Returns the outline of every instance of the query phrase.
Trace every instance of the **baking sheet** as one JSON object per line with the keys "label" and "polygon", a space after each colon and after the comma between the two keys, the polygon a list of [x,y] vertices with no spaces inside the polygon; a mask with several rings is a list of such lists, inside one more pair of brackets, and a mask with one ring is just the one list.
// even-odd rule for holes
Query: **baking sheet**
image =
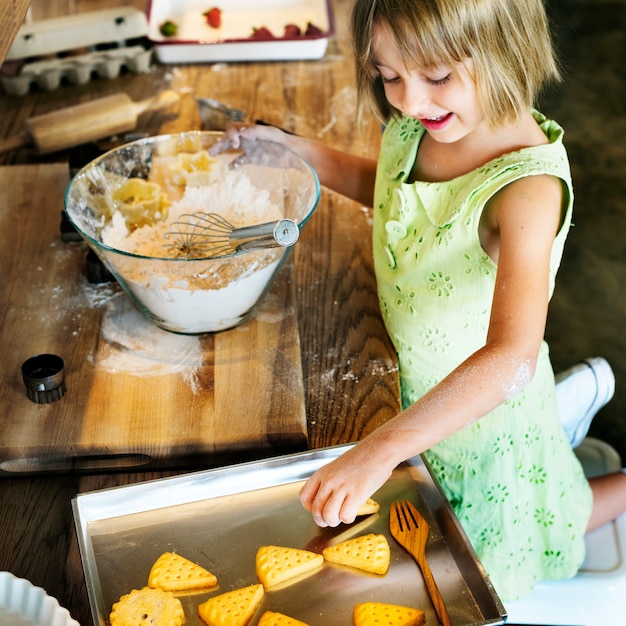
{"label": "baking sheet", "polygon": [[[324,56],[329,39],[334,33],[334,21],[330,0],[237,0],[208,3],[204,0],[151,0],[148,10],[148,37],[155,46],[157,58],[164,63],[184,63],[285,60],[314,60]],[[322,33],[317,35],[283,38],[284,29],[287,24],[297,24],[304,33],[309,22],[321,29]],[[220,8],[222,12],[220,28],[210,28],[202,14],[213,6]],[[250,40],[253,28],[267,27],[276,38],[271,40]],[[158,27],[167,20],[175,22],[179,27],[175,37],[163,37]]]}
{"label": "baking sheet", "polygon": [[321,570],[274,591],[267,592],[251,623],[256,625],[264,610],[279,611],[313,626],[352,624],[352,611],[357,602],[374,601],[411,606],[425,610],[427,626],[438,623],[419,569],[411,557],[392,539],[388,529],[389,507],[394,500],[409,498],[423,514],[431,529],[426,555],[449,612],[452,626],[468,626],[505,623],[505,611],[453,514],[419,456],[397,468],[390,479],[373,497],[382,505],[379,514],[358,518],[354,524],[320,530],[299,502],[298,493],[306,477],[347,449],[346,445],[320,450],[78,495],[72,504],[95,625],[106,626],[112,604],[131,589],[145,587],[151,566],[164,551],[174,551],[210,570],[218,579],[218,587],[214,590],[180,594],[188,626],[203,624],[197,614],[197,606],[211,596],[258,582],[255,572],[255,555],[259,546],[272,544],[318,551],[339,541],[369,533],[385,533],[391,548],[391,567],[384,577],[326,563]]}

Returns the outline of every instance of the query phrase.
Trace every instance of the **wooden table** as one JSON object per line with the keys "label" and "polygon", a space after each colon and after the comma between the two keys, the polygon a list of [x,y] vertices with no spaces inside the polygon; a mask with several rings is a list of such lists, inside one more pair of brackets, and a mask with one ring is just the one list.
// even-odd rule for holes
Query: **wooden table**
{"label": "wooden table", "polygon": [[[296,296],[310,448],[318,448],[357,440],[397,413],[399,404],[396,360],[380,318],[370,248],[370,210],[324,189],[319,207],[303,233],[294,254]],[[86,86],[64,86],[50,93],[34,92],[20,98],[0,95],[0,138],[17,134],[26,118],[122,91],[138,101],[162,89],[175,88],[185,94],[177,110],[142,118],[138,131],[153,134],[201,128],[194,96],[208,96],[247,111],[251,118],[260,118],[343,149],[372,156],[378,149],[379,127],[373,121],[358,131],[355,124],[355,91],[347,28],[350,0],[333,0],[337,31],[324,58],[320,61],[172,66],[154,65],[147,75],[125,74],[114,80],[94,79]],[[46,589],[84,626],[93,624],[69,502],[77,493],[170,475],[171,472],[52,475],[0,479],[0,568]],[[55,154],[39,158],[27,148],[0,157],[0,165],[64,162],[68,154]],[[125,3],[75,0],[75,10],[92,10]],[[40,2],[32,11],[51,10],[63,2]],[[145,2],[138,2],[132,4],[145,9]],[[15,373],[4,371],[3,379]]]}

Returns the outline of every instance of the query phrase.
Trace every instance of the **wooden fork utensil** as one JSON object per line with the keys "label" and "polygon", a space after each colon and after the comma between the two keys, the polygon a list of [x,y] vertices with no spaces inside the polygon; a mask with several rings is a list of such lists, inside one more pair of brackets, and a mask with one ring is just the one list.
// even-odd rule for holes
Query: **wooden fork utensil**
{"label": "wooden fork utensil", "polygon": [[429,532],[428,524],[413,504],[407,501],[401,501],[392,503],[390,511],[390,530],[393,537],[416,561],[423,575],[427,589],[441,626],[450,626],[450,619],[442,597],[432,574],[426,558],[425,550]]}

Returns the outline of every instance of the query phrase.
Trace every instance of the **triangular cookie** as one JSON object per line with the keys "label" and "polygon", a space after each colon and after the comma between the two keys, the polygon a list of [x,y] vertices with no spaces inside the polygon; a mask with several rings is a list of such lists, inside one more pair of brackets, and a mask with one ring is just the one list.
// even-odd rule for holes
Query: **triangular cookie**
{"label": "triangular cookie", "polygon": [[167,591],[178,591],[209,588],[217,584],[217,577],[205,569],[182,556],[171,552],[165,552],[154,563],[149,574],[148,586],[154,588],[160,588]]}
{"label": "triangular cookie", "polygon": [[425,619],[424,611],[413,608],[376,602],[358,603],[354,610],[354,626],[417,626],[424,623]]}
{"label": "triangular cookie", "polygon": [[371,498],[368,498],[359,508],[356,515],[358,516],[371,515],[378,512],[380,508],[380,506],[378,502]]}
{"label": "triangular cookie", "polygon": [[257,626],[308,626],[307,624],[296,619],[277,612],[267,611],[261,616]]}
{"label": "triangular cookie", "polygon": [[323,550],[323,556],[327,561],[382,575],[387,573],[390,563],[390,550],[388,542],[385,536],[381,534],[368,534],[341,542]]}
{"label": "triangular cookie", "polygon": [[264,590],[262,584],[255,584],[218,595],[210,598],[198,606],[198,613],[201,619],[209,626],[246,626],[252,618],[264,595]]}
{"label": "triangular cookie", "polygon": [[320,554],[301,549],[275,546],[262,546],[258,549],[256,557],[256,570],[257,576],[265,588],[269,589],[297,576],[314,571],[323,565],[324,557]]}

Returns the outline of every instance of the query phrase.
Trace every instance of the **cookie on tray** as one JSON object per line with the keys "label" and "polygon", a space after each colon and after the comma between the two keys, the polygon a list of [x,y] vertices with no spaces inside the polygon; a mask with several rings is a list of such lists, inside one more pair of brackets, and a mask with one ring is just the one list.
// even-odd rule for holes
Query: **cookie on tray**
{"label": "cookie on tray", "polygon": [[256,571],[258,579],[266,589],[270,589],[285,582],[318,569],[324,564],[323,555],[306,550],[287,547],[269,545],[260,547],[257,552],[256,559]]}
{"label": "cookie on tray", "polygon": [[154,588],[160,588],[167,591],[183,591],[209,588],[218,585],[216,576],[204,568],[178,554],[170,552],[165,552],[154,563],[149,574],[148,586]]}
{"label": "cookie on tray", "polygon": [[145,587],[141,589],[136,589],[123,596],[113,605],[109,620],[111,626],[137,626],[141,624],[149,624],[153,626],[181,626],[184,621],[184,613],[181,601],[171,593],[158,588]]}
{"label": "cookie on tray", "polygon": [[258,623],[258,626],[308,626],[307,624],[296,619],[280,613],[271,611],[266,611],[261,617]]}
{"label": "cookie on tray", "polygon": [[390,565],[390,548],[385,535],[373,533],[350,539],[324,549],[323,554],[326,561],[355,568],[380,575],[386,574]]}
{"label": "cookie on tray", "polygon": [[264,596],[264,587],[260,584],[256,584],[233,590],[210,598],[198,606],[198,613],[203,622],[209,626],[246,626],[252,618]]}
{"label": "cookie on tray", "polygon": [[354,610],[354,626],[417,626],[423,624],[425,620],[425,616],[424,611],[410,607],[388,604],[377,602],[358,603]]}
{"label": "cookie on tray", "polygon": [[370,515],[377,513],[380,509],[380,504],[372,498],[368,498],[359,508],[357,511],[357,517],[361,516]]}

